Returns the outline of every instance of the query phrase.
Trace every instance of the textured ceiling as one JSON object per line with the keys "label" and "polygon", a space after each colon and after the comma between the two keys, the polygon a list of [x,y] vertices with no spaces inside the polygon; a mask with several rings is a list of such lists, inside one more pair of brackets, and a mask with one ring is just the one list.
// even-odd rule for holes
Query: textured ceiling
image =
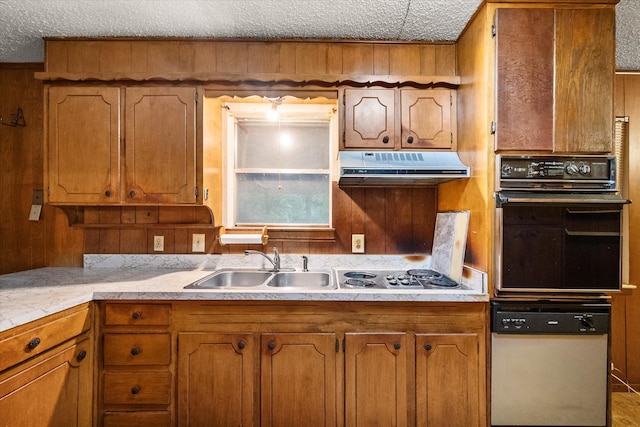
{"label": "textured ceiling", "polygon": [[[85,36],[89,37],[114,36],[203,37],[226,38],[317,38],[455,41],[482,0],[0,0],[0,62],[43,62],[43,37]],[[617,64],[619,69],[640,70],[640,0],[621,0],[617,7]]]}

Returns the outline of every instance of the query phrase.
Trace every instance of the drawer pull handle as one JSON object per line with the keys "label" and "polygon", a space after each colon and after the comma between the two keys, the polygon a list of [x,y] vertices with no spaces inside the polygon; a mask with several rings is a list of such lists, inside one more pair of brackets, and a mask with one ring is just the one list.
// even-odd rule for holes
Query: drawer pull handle
{"label": "drawer pull handle", "polygon": [[426,351],[430,351],[432,349],[432,345],[430,344],[426,344],[424,347],[424,348]]}
{"label": "drawer pull handle", "polygon": [[401,344],[399,342],[395,342],[393,346],[395,350],[399,350],[401,348]]}
{"label": "drawer pull handle", "polygon": [[140,388],[139,386],[135,386],[131,388],[131,394],[136,395],[140,393]]}
{"label": "drawer pull handle", "polygon": [[140,319],[142,316],[142,315],[139,311],[135,311],[134,313],[133,311],[132,318],[138,320],[136,319]]}
{"label": "drawer pull handle", "polygon": [[80,362],[86,358],[87,352],[83,350],[78,354],[76,358],[77,362]]}
{"label": "drawer pull handle", "polygon": [[271,350],[275,349],[276,345],[275,341],[269,341],[268,344],[268,348]]}
{"label": "drawer pull handle", "polygon": [[238,348],[242,350],[243,349],[244,349],[246,345],[244,341],[240,341],[238,344]]}
{"label": "drawer pull handle", "polygon": [[37,338],[33,338],[27,345],[27,349],[32,350],[36,348],[41,342],[40,338],[36,337]]}
{"label": "drawer pull handle", "polygon": [[131,354],[131,355],[135,356],[139,354],[140,353],[140,349],[136,347],[132,348],[130,352]]}

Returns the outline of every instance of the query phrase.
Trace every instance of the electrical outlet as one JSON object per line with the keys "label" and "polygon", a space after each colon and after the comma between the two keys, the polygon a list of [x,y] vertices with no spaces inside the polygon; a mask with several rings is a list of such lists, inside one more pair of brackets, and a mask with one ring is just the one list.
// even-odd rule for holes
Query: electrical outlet
{"label": "electrical outlet", "polygon": [[159,252],[164,251],[164,236],[154,236],[153,247],[154,245],[154,251]]}
{"label": "electrical outlet", "polygon": [[365,235],[363,234],[352,234],[352,253],[364,253],[365,251]]}
{"label": "electrical outlet", "polygon": [[205,252],[205,234],[193,234],[192,237],[192,252]]}

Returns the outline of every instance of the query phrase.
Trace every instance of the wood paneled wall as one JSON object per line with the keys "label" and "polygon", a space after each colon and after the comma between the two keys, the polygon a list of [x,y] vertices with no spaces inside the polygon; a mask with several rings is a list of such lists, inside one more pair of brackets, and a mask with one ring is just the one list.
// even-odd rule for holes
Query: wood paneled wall
{"label": "wood paneled wall", "polygon": [[250,41],[121,39],[99,40],[46,39],[46,72],[67,79],[73,79],[88,75],[101,75],[106,78],[135,78],[168,77],[184,79],[208,79],[220,75],[284,75],[288,76],[323,75],[357,75],[454,76],[456,71],[455,56],[455,45],[451,43],[436,44],[430,43],[293,41]]}
{"label": "wood paneled wall", "polygon": [[5,123],[10,123],[10,114],[16,114],[19,107],[23,110],[26,126],[0,126],[0,273],[5,273],[24,270],[45,265],[45,221],[32,222],[28,220],[34,189],[42,189],[42,119],[43,113],[42,106],[43,92],[41,83],[33,78],[33,72],[42,70],[42,64],[0,64],[0,115]]}
{"label": "wood paneled wall", "polygon": [[[333,191],[333,223],[335,230],[335,241],[325,241],[270,238],[266,248],[275,246],[285,253],[317,253],[330,254],[351,253],[351,233],[365,234],[366,252],[370,254],[430,254],[435,225],[437,190],[433,188],[362,188],[340,189],[334,182]],[[216,241],[218,229],[206,226],[209,219],[203,208],[184,207],[85,207],[84,212],[84,253],[153,254],[153,236],[164,236],[165,253],[191,254],[191,237],[193,233],[205,234],[206,253],[240,253],[245,249],[263,249],[262,246],[229,245],[221,247]],[[198,222],[204,226],[198,228]]]}
{"label": "wood paneled wall", "polygon": [[[83,253],[153,253],[153,235],[165,235],[165,253],[191,253],[191,233],[206,234],[206,253],[238,252],[245,248],[216,245],[216,229],[209,226],[198,227],[204,214],[196,208],[158,207],[128,207],[84,208],[84,227],[71,226],[63,209],[45,205],[40,221],[28,221],[33,189],[43,189],[43,85],[38,79],[57,81],[61,79],[150,80],[193,80],[206,81],[212,78],[238,76],[238,81],[262,75],[261,80],[296,80],[356,76],[456,76],[456,48],[454,44],[371,42],[282,41],[276,42],[244,41],[144,40],[140,39],[88,40],[48,39],[46,45],[47,64],[0,64],[0,115],[7,116],[22,108],[27,122],[27,127],[0,126],[0,195],[2,211],[0,226],[0,274],[45,266],[82,266]],[[284,253],[351,253],[351,233],[365,233],[366,252],[370,254],[430,254],[437,209],[437,188],[368,189],[358,188],[342,190],[334,184],[333,208],[335,241],[272,238],[268,244],[278,246]],[[241,89],[251,89],[244,82]]]}
{"label": "wood paneled wall", "polygon": [[[636,74],[617,74],[616,79],[615,116],[629,116],[629,138],[628,155],[629,165],[628,169],[629,177],[628,197],[633,202],[628,206],[629,212],[629,282],[640,287],[640,204],[640,180],[637,175],[640,170],[640,72]],[[621,294],[613,296],[612,305],[612,332],[611,336],[612,344],[612,359],[615,369],[613,373],[626,381],[636,389],[640,389],[640,309],[640,289],[624,290]],[[627,391],[623,385],[614,379],[614,390]]]}

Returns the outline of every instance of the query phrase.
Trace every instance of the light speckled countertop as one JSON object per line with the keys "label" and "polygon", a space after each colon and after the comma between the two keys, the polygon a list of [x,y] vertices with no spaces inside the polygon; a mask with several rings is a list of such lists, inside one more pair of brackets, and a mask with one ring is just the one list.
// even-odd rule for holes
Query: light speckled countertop
{"label": "light speckled countertop", "polygon": [[[489,301],[485,273],[465,267],[461,289],[423,290],[362,290],[354,289],[308,290],[274,288],[270,289],[184,289],[185,286],[210,274],[216,269],[234,267],[246,268],[265,267],[263,257],[236,255],[85,255],[83,268],[42,268],[4,275],[0,275],[0,332],[92,300],[266,300],[323,301],[485,302]],[[309,269],[349,268],[354,269],[395,269],[428,268],[429,257],[345,255],[336,256],[324,255],[309,255]],[[301,255],[282,255],[282,267],[301,267]]]}

